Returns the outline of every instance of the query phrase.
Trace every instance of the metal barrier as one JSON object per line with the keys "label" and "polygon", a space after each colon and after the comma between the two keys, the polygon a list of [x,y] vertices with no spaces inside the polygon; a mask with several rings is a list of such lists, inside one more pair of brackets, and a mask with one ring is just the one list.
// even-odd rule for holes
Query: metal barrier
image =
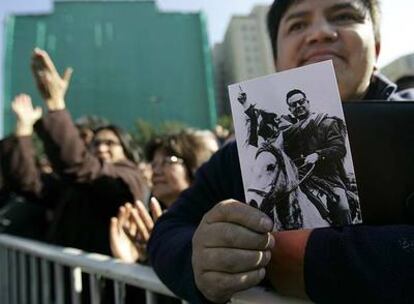
{"label": "metal barrier", "polygon": [[[22,303],[47,304],[51,303],[62,304],[68,302],[76,304],[81,302],[86,293],[90,304],[101,303],[102,299],[102,281],[113,283],[113,303],[120,304],[125,302],[125,290],[127,284],[145,290],[146,304],[152,304],[157,302],[156,293],[176,298],[174,294],[161,282],[150,267],[137,264],[127,264],[108,256],[92,253],[88,253],[77,249],[60,247],[4,234],[0,234],[0,303],[5,304]],[[254,288],[234,296],[230,302],[235,304],[272,303],[301,304],[305,302],[299,300],[281,297],[273,293],[260,288]]]}

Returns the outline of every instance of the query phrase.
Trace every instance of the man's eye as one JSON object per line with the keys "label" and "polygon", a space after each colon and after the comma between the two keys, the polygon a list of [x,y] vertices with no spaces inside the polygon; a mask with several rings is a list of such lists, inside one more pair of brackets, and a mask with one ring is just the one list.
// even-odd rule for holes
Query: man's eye
{"label": "man's eye", "polygon": [[365,20],[364,16],[360,16],[353,13],[342,13],[340,14],[334,15],[332,19],[336,22],[346,23],[355,22],[363,22],[364,18]]}
{"label": "man's eye", "polygon": [[274,171],[275,169],[275,165],[274,164],[271,164],[267,165],[267,166],[266,170],[269,171]]}
{"label": "man's eye", "polygon": [[299,22],[295,22],[291,24],[288,28],[288,32],[290,33],[291,32],[295,32],[303,30],[306,26],[306,23],[301,21],[297,21]]}

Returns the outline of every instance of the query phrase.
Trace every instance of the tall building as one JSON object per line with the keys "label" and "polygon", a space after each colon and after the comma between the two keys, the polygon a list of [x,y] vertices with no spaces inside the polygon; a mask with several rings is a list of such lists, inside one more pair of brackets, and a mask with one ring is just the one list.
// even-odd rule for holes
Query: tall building
{"label": "tall building", "polygon": [[381,72],[385,74],[391,80],[395,82],[396,81],[402,77],[407,76],[413,76],[414,74],[414,54],[408,54],[397,59],[381,69]]}
{"label": "tall building", "polygon": [[83,1],[56,0],[53,13],[39,16],[26,15],[8,18],[6,25],[5,96],[4,115],[5,133],[10,132],[13,122],[10,106],[10,98],[23,91],[33,96],[38,105],[40,98],[34,84],[30,70],[30,59],[33,48],[37,46],[48,51],[55,62],[58,70],[62,72],[67,65],[74,68],[71,86],[66,99],[69,110],[75,118],[88,114],[103,116],[115,123],[130,129],[138,118],[157,124],[166,121],[179,121],[191,126],[203,128],[212,128],[216,122],[216,113],[211,55],[208,43],[205,18],[202,13],[180,13],[160,12],[152,0]]}
{"label": "tall building", "polygon": [[[228,99],[227,85],[238,82],[270,74],[274,72],[274,68],[272,52],[266,25],[266,17],[269,6],[255,6],[249,16],[235,16],[231,19],[222,44],[216,46],[213,53],[215,65],[216,85],[216,97],[218,105],[219,113],[221,115],[230,113],[230,107]],[[221,81],[221,84],[217,85],[217,81]]]}
{"label": "tall building", "polygon": [[[4,92],[4,79],[3,75],[4,71],[4,46],[5,38],[4,40],[5,27],[6,19],[12,14],[16,15],[19,14],[29,14],[33,15],[38,14],[43,14],[51,12],[53,9],[53,0],[33,0],[29,1],[17,0],[2,0],[0,3],[0,92]],[[0,94],[0,139],[3,135],[3,129],[4,125],[3,121],[4,115],[3,111],[4,109],[4,94]]]}

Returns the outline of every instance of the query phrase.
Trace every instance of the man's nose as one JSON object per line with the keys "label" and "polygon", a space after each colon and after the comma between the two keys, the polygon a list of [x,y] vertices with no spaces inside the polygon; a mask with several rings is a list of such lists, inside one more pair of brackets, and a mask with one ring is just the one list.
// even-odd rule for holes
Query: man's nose
{"label": "man's nose", "polygon": [[162,174],[163,171],[163,167],[161,163],[153,163],[152,165],[151,163],[151,168],[153,173],[155,174],[153,175],[158,175]]}
{"label": "man's nose", "polygon": [[307,38],[307,42],[312,44],[313,43],[318,43],[331,42],[335,41],[338,37],[338,35],[337,28],[327,20],[324,18],[320,18],[322,19],[316,20],[314,21],[308,29]]}

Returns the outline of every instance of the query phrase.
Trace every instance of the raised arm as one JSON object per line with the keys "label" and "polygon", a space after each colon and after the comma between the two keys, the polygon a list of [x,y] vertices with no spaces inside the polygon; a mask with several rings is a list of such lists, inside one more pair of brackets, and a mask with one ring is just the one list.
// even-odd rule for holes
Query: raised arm
{"label": "raised arm", "polygon": [[32,141],[33,127],[36,121],[41,117],[42,113],[41,108],[34,108],[32,104],[30,96],[22,94],[17,96],[12,103],[12,110],[16,117],[16,125],[14,135],[7,138],[2,146],[2,161],[5,178],[12,190],[31,198],[40,198],[43,187],[41,175],[35,163],[35,152]]}
{"label": "raised arm", "polygon": [[74,179],[80,182],[84,181],[88,182],[96,178],[106,170],[109,170],[93,155],[88,150],[81,138],[77,129],[74,124],[70,115],[66,110],[65,96],[68,89],[72,73],[72,68],[67,68],[63,76],[60,76],[56,69],[54,64],[47,52],[39,49],[35,49],[32,56],[32,71],[40,93],[48,111],[39,125],[37,131],[40,137],[44,140],[47,154],[58,172]]}
{"label": "raised arm", "polygon": [[105,180],[107,187],[103,187],[102,191],[106,191],[114,196],[118,193],[129,200],[134,199],[145,200],[147,190],[142,179],[135,165],[129,161],[125,161],[117,163],[109,163],[101,161],[93,154],[87,148],[72,120],[71,116],[65,109],[66,107],[64,98],[69,85],[72,73],[72,69],[68,68],[62,77],[58,73],[49,55],[43,50],[35,49],[32,58],[32,68],[35,79],[48,111],[44,117],[36,130],[44,143],[46,152],[57,173],[63,177],[77,183],[91,183],[99,180]]}

